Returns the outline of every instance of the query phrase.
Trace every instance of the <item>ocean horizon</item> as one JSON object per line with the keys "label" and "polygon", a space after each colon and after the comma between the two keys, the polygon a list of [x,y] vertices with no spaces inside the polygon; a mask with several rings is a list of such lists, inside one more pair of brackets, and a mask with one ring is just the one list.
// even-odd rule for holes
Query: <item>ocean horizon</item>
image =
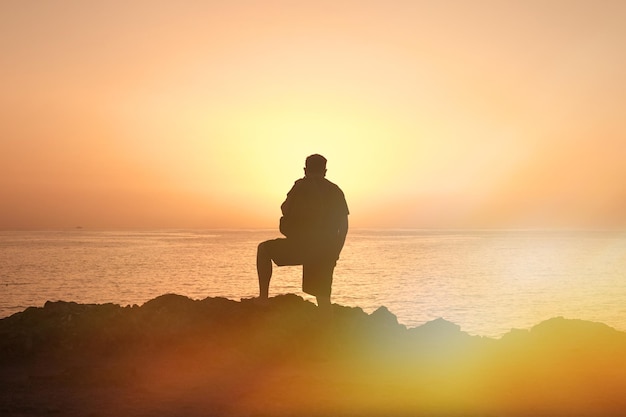
{"label": "ocean horizon", "polygon": [[[475,230],[373,229],[352,229],[335,271],[332,302],[346,306],[359,307],[369,313],[384,305],[406,326],[415,327],[440,317],[460,325],[463,331],[482,336],[498,337],[515,328],[529,328],[543,321],[558,316],[604,323],[619,330],[626,330],[626,233],[611,231]],[[95,230],[77,228],[61,230],[0,232],[0,318],[56,300],[90,303],[141,304],[162,294],[175,293],[195,299],[222,297],[236,300],[256,296],[258,292],[255,264],[256,247],[261,241],[281,236],[275,229],[205,229]],[[270,296],[292,292],[314,302],[315,300],[301,291],[301,269],[297,267],[274,268]]]}

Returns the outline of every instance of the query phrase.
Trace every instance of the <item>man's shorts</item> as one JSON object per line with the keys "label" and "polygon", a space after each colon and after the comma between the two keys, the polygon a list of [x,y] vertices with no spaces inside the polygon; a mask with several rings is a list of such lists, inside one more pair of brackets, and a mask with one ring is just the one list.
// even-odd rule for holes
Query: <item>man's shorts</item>
{"label": "man's shorts", "polygon": [[319,248],[312,247],[305,244],[295,242],[286,238],[277,238],[263,243],[274,263],[278,266],[284,266],[303,265],[303,279],[302,288],[305,293],[316,296],[330,296],[334,269],[336,264],[336,260],[323,255],[324,250]]}

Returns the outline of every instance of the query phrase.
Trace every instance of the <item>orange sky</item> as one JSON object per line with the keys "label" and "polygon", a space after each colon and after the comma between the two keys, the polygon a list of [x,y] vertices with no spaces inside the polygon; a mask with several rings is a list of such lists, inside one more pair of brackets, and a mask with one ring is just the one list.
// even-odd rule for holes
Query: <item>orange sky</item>
{"label": "orange sky", "polygon": [[304,157],[318,151],[329,158],[328,178],[340,185],[347,195],[353,227],[626,227],[626,24],[626,3],[622,1],[246,1],[185,1],[29,2],[9,0],[0,5],[0,229],[87,227],[96,228],[189,227],[276,227],[280,204],[294,180],[301,176]]}

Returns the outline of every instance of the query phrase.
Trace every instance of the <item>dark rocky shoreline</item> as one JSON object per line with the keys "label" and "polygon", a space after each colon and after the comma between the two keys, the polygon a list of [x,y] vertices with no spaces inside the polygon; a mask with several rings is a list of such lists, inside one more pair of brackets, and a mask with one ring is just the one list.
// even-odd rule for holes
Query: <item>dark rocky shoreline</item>
{"label": "dark rocky shoreline", "polygon": [[560,318],[550,319],[528,330],[514,330],[497,339],[469,335],[452,323],[439,319],[411,329],[399,324],[395,316],[384,307],[368,315],[360,309],[334,305],[333,318],[323,317],[312,303],[292,294],[275,297],[264,307],[251,300],[236,301],[220,298],[197,300],[168,293],[139,306],[89,305],[66,302],[47,302],[43,308],[31,308],[0,320],[0,358],[1,375],[0,415],[23,416],[48,415],[234,416],[281,415],[472,415],[514,416],[539,415],[617,416],[626,413],[626,334],[603,324]]}

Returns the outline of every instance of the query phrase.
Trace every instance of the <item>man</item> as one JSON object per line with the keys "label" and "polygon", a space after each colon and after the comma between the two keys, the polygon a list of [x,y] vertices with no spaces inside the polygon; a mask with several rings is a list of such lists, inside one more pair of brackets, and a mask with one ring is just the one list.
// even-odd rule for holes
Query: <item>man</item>
{"label": "man", "polygon": [[266,241],[259,244],[257,254],[257,268],[261,300],[267,300],[272,272],[272,260],[277,266],[296,265],[303,265],[303,291],[316,297],[319,308],[329,311],[331,306],[330,296],[334,268],[344,245],[348,229],[348,216],[349,212],[343,192],[339,187],[326,179],[326,159],[317,153],[306,158],[303,178],[297,180],[281,206],[282,216],[280,220],[280,230],[286,237]]}

